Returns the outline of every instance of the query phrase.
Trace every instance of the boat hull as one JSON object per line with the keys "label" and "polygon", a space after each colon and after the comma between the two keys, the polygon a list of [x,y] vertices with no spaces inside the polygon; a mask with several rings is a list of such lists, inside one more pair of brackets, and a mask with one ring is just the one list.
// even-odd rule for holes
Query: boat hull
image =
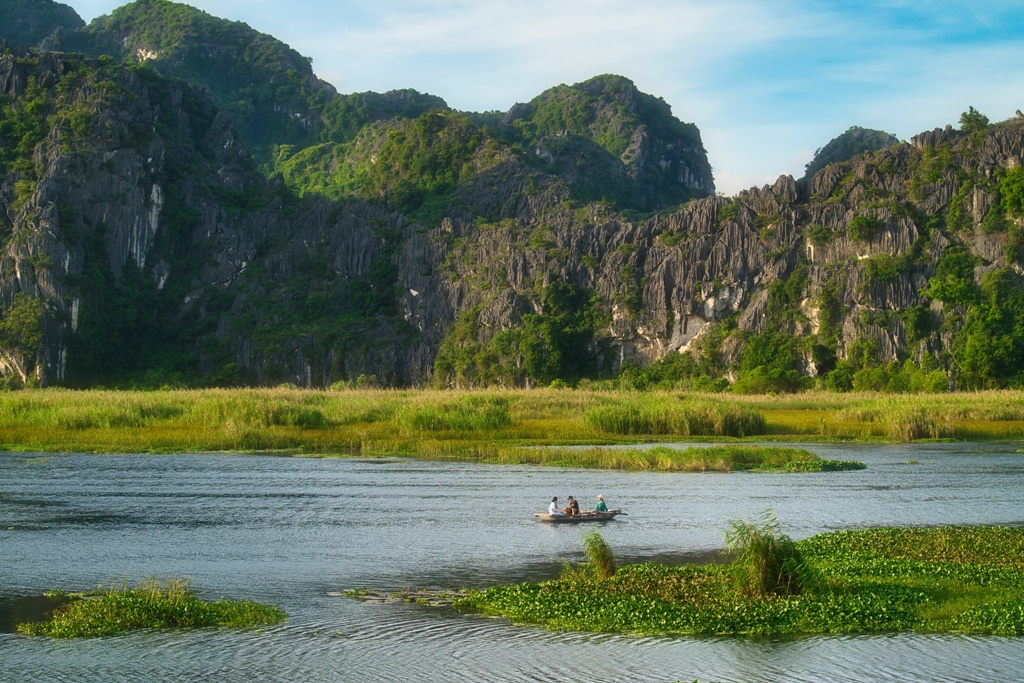
{"label": "boat hull", "polygon": [[605,512],[585,511],[577,515],[555,515],[547,513],[535,513],[534,517],[543,522],[554,523],[568,523],[597,522],[610,521],[620,514],[625,514],[618,510],[610,510]]}

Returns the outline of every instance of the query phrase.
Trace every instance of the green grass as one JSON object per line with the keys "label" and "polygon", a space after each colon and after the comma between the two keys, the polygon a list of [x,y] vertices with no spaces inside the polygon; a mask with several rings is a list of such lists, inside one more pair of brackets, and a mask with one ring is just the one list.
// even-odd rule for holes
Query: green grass
{"label": "green grass", "polygon": [[759,521],[753,523],[742,520],[733,521],[726,533],[727,548],[735,557],[732,566],[735,581],[741,593],[749,597],[765,597],[773,595],[795,595],[803,592],[809,585],[804,559],[794,543],[788,536],[782,533],[775,516],[766,512]]}
{"label": "green grass", "polygon": [[502,449],[494,457],[480,456],[481,461],[508,464],[529,464],[568,467],[640,471],[644,470],[670,472],[724,472],[747,471],[784,472],[814,472],[865,469],[862,463],[838,460],[825,460],[804,449],[777,446],[731,445],[678,448],[664,446],[654,446],[649,448],[611,447],[554,447]]}
{"label": "green grass", "polygon": [[60,592],[56,596],[69,599],[68,603],[56,609],[49,621],[21,623],[16,628],[22,634],[69,638],[109,636],[139,629],[222,627],[231,628],[252,628],[275,624],[285,620],[286,616],[280,609],[246,600],[205,602],[197,598],[191,591],[187,580],[173,580],[159,581],[151,578],[134,588],[124,585],[82,594],[67,594]]}
{"label": "green grass", "polygon": [[806,566],[803,570],[812,578],[799,593],[769,591],[758,595],[745,589],[731,566],[713,565],[669,567],[653,564],[628,565],[604,579],[593,572],[571,572],[549,582],[498,587],[470,593],[456,602],[456,607],[557,629],[640,634],[740,634],[763,635],[891,633],[907,631],[1012,636],[1024,636],[1024,528],[990,527],[948,527],[923,529],[876,529],[827,533],[794,543]]}
{"label": "green grass", "polygon": [[617,572],[617,565],[612,551],[598,531],[591,531],[582,536],[584,551],[591,569],[598,578],[609,578]]}
{"label": "green grass", "polygon": [[268,389],[133,391],[75,391],[52,389],[0,392],[0,449],[100,453],[259,451],[336,455],[393,456],[499,462],[530,461],[518,451],[525,447],[623,445],[661,441],[821,440],[1024,439],[1024,393],[1006,391],[943,395],[903,395],[811,393],[772,397],[664,392],[641,393],[559,389],[454,391],[392,390],[307,390],[278,388]]}

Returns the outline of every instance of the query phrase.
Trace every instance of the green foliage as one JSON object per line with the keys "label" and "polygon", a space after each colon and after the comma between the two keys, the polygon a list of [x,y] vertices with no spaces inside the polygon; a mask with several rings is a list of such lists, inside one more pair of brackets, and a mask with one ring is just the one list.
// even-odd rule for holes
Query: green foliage
{"label": "green foliage", "polygon": [[864,271],[866,277],[869,282],[876,282],[886,284],[894,282],[899,276],[909,271],[913,265],[913,260],[910,254],[895,256],[887,252],[880,252],[863,261]]}
{"label": "green foliage", "polygon": [[848,229],[848,233],[851,239],[859,241],[870,241],[876,237],[885,227],[885,223],[881,220],[871,216],[861,215],[854,218],[850,223]]}
{"label": "green foliage", "polygon": [[778,521],[770,511],[765,511],[755,523],[739,520],[731,521],[725,537],[728,550],[734,555],[732,566],[738,588],[743,595],[757,597],[772,595],[795,595],[802,592],[807,581],[803,558],[793,541],[781,531]]}
{"label": "green foliage", "polygon": [[514,123],[527,143],[565,131],[592,139],[615,156],[620,156],[629,144],[633,130],[642,123],[654,129],[656,135],[678,136],[699,143],[699,134],[695,126],[680,122],[672,116],[669,106],[662,100],[639,92],[628,79],[612,75],[602,75],[572,86],[561,85],[547,91],[529,103],[530,114]]}
{"label": "green foliage", "polygon": [[384,133],[371,158],[358,162],[352,171],[356,184],[356,194],[367,199],[383,199],[385,206],[407,213],[416,213],[424,222],[439,223],[449,194],[459,183],[467,180],[484,165],[492,163],[493,141],[464,115],[440,111],[432,111],[412,120],[396,122]]}
{"label": "green foliage", "polygon": [[810,178],[818,171],[831,163],[840,163],[854,158],[866,152],[872,152],[885,149],[899,142],[896,137],[883,131],[862,128],[858,126],[852,126],[845,132],[817,150],[813,158],[806,166],[805,177]]}
{"label": "green foliage", "polygon": [[946,214],[946,226],[950,231],[963,232],[969,232],[973,229],[972,196],[975,187],[973,183],[964,182],[949,203]]}
{"label": "green foliage", "polygon": [[929,279],[928,295],[952,306],[965,306],[978,301],[979,291],[974,279],[974,268],[978,263],[978,258],[962,247],[954,245],[948,248],[942,255],[936,268],[936,275]]}
{"label": "green foliage", "polygon": [[716,216],[716,226],[721,226],[723,223],[734,220],[737,216],[739,211],[739,204],[737,201],[733,200],[723,206],[719,207]]}
{"label": "green foliage", "polygon": [[244,23],[220,19],[187,5],[163,0],[139,0],[116,9],[108,15],[98,17],[79,33],[64,37],[65,48],[94,55],[107,54],[126,61],[141,60],[140,54],[147,54],[146,64],[161,74],[180,78],[207,89],[219,106],[232,112],[243,139],[262,157],[272,144],[309,144],[320,126],[321,112],[334,91],[314,77],[309,60],[271,36],[257,32]]}
{"label": "green foliage", "polygon": [[980,388],[1006,386],[1024,386],[1024,283],[1018,274],[1008,269],[999,269],[986,274],[969,310],[964,326],[954,348],[954,357],[959,373],[958,378],[965,388]]}
{"label": "green foliage", "polygon": [[56,610],[51,620],[18,624],[17,631],[27,635],[41,635],[63,638],[96,637],[116,635],[131,630],[159,628],[199,628],[215,626],[231,628],[250,628],[275,624],[285,620],[287,616],[278,608],[248,601],[220,601],[208,603],[197,598],[191,591],[187,580],[160,581],[151,578],[134,589],[125,585],[100,590],[81,596],[73,596],[70,602]]}
{"label": "green foliage", "polygon": [[[581,572],[540,584],[522,584],[472,592],[456,602],[456,607],[505,616],[517,622],[543,624],[551,628],[641,634],[751,634],[761,635],[891,633],[908,631],[1024,635],[1024,620],[1020,607],[1024,594],[1024,533],[1017,528],[981,527],[913,529],[877,529],[828,533],[792,544],[769,519],[757,524],[740,523],[741,541],[751,540],[755,581],[763,563],[766,577],[775,577],[781,559],[783,579],[775,592],[759,597],[741,589],[730,568],[715,565],[668,567],[653,564],[627,565],[605,580]],[[799,594],[789,594],[794,587],[803,588]]]}
{"label": "green foliage", "polygon": [[73,30],[85,24],[70,6],[48,0],[5,0],[0,6],[0,40],[15,46],[28,47],[35,47],[55,30],[59,28]]}
{"label": "green foliage", "polygon": [[808,227],[805,233],[808,240],[816,247],[821,247],[827,245],[835,236],[833,230],[821,224],[813,224]]}
{"label": "green foliage", "polygon": [[[855,370],[853,363],[848,366],[848,385],[841,390],[867,391],[891,393],[940,393],[948,390],[949,379],[946,373],[939,369],[928,371],[908,359],[902,365],[896,362],[881,366],[867,365]],[[907,439],[902,436],[905,432],[901,430],[897,435],[903,441],[922,437],[918,436]],[[918,434],[931,430],[914,428],[911,433]],[[836,377],[833,382],[846,381]]]}
{"label": "green foliage", "polygon": [[765,309],[765,316],[769,326],[784,329],[791,323],[802,318],[800,307],[804,294],[809,282],[809,270],[806,262],[801,261],[788,276],[774,281],[768,285],[768,299]]}
{"label": "green foliage", "polygon": [[431,111],[448,109],[442,98],[407,89],[380,94],[372,92],[356,93],[335,96],[325,104],[323,117],[325,129],[322,135],[322,139],[338,143],[345,143],[354,140],[367,124],[396,118],[401,119],[415,119]]}
{"label": "green foliage", "polygon": [[923,303],[906,309],[900,314],[904,321],[908,342],[912,344],[928,338],[939,328],[935,317],[927,303]]}
{"label": "green foliage", "polygon": [[912,198],[919,201],[925,200],[926,191],[943,181],[948,177],[956,178],[958,167],[955,161],[954,152],[951,144],[947,142],[938,145],[925,147],[922,153],[921,161],[914,170],[909,185],[909,192]]}
{"label": "green foliage", "polygon": [[1024,167],[1018,165],[1007,172],[1000,180],[999,189],[1002,207],[1008,215],[1018,218],[1024,218]]}
{"label": "green foliage", "polygon": [[626,364],[621,367],[617,376],[610,383],[618,389],[640,391],[680,389],[705,392],[721,392],[729,386],[728,380],[720,376],[722,369],[704,356],[696,357],[689,353],[672,353],[644,367]]}
{"label": "green foliage", "polygon": [[[834,356],[840,333],[840,323],[843,312],[843,307],[841,303],[841,293],[842,289],[840,280],[833,276],[824,284],[819,295],[817,303],[819,328],[818,336],[825,348],[831,351]],[[819,360],[815,359],[819,365]]]}
{"label": "green foliage", "polygon": [[704,402],[696,405],[669,401],[615,403],[591,409],[585,413],[584,420],[593,428],[604,433],[627,435],[641,434],[646,435],[672,434],[682,436],[731,436],[740,437],[765,433],[764,417],[761,413],[742,406]]}
{"label": "green foliage", "polygon": [[597,331],[607,316],[597,295],[564,282],[556,280],[545,287],[541,294],[541,314],[531,313],[524,315],[520,327],[499,332],[486,343],[479,342],[478,308],[468,311],[445,338],[435,360],[434,382],[476,386],[499,384],[509,386],[521,386],[531,380],[539,385],[548,385],[557,380],[573,383],[582,378],[595,376],[598,371],[598,360],[592,348]]}
{"label": "green foliage", "polygon": [[988,128],[989,122],[989,118],[977,110],[971,105],[968,110],[962,113],[959,120],[961,130],[967,133],[983,132]]}
{"label": "green foliage", "polygon": [[612,551],[598,531],[594,531],[583,534],[582,539],[585,555],[589,563],[591,570],[597,578],[606,579],[611,577],[616,573],[617,567]]}
{"label": "green foliage", "polygon": [[797,366],[801,359],[798,349],[798,339],[794,336],[773,332],[764,332],[749,339],[739,363],[739,378],[732,385],[733,392],[739,394],[780,393],[798,391],[806,387],[808,381],[800,373]]}
{"label": "green foliage", "polygon": [[863,463],[850,461],[821,459],[805,449],[772,446],[725,445],[721,446],[677,448],[666,446],[643,448],[600,447],[566,448],[553,447],[518,449],[512,454],[502,453],[501,463],[524,463],[562,467],[671,472],[728,472],[751,471],[782,473],[832,472],[865,469]]}
{"label": "green foliage", "polygon": [[502,398],[480,397],[470,397],[465,400],[435,404],[414,404],[398,412],[395,417],[397,423],[402,429],[419,431],[472,430],[491,430],[510,425],[512,421],[508,401]]}
{"label": "green foliage", "polygon": [[0,349],[17,352],[33,364],[42,349],[45,311],[43,300],[18,292],[9,306],[0,309]]}

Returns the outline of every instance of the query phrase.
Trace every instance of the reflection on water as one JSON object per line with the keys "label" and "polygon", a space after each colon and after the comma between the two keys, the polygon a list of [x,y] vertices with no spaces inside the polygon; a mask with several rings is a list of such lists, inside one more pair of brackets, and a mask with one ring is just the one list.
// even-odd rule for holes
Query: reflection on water
{"label": "reflection on water", "polygon": [[581,559],[580,535],[591,527],[537,524],[530,513],[544,509],[551,496],[577,496],[587,505],[598,492],[630,514],[599,528],[619,558],[629,561],[709,561],[719,556],[727,521],[773,509],[786,532],[796,539],[834,529],[884,525],[1023,523],[1024,461],[1012,445],[814,446],[823,456],[866,461],[867,471],[797,475],[624,473],[403,461],[296,459],[253,456],[115,456],[0,454],[0,632],[38,607],[30,598],[54,587],[77,590],[149,577],[188,577],[202,598],[245,597],[280,605],[291,616],[287,624],[261,632],[148,632],[107,639],[61,642],[0,633],[0,681],[445,681],[457,678],[487,681],[669,681],[673,680],[750,681],[940,681],[1013,680],[1019,676],[1020,640],[906,635],[772,640],[741,638],[650,638],[553,632],[413,605],[372,605],[327,595],[346,588],[453,588],[542,579],[557,575],[563,561]]}

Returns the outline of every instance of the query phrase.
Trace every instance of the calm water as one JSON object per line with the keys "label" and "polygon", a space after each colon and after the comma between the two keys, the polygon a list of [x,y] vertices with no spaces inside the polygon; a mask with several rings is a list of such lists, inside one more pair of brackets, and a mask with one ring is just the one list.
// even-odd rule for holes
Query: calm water
{"label": "calm water", "polygon": [[643,638],[553,632],[413,605],[371,605],[328,595],[347,588],[366,587],[385,589],[479,587],[555,576],[564,560],[579,560],[581,527],[536,524],[530,513],[543,510],[551,496],[577,495],[590,507],[597,492],[630,514],[599,529],[620,559],[675,562],[703,558],[720,549],[727,521],[773,509],[786,532],[797,539],[823,531],[879,525],[1024,524],[1024,455],[1012,453],[1019,445],[944,445],[811,447],[825,456],[865,461],[866,471],[807,475],[621,473],[402,461],[303,459],[227,455],[111,456],[0,453],[0,632],[31,610],[30,598],[56,586],[71,590],[148,577],[191,577],[193,589],[204,598],[243,597],[279,605],[290,615],[287,624],[260,632],[147,632],[112,638],[63,642],[0,633],[0,682],[65,681],[465,681],[731,681],[1021,681],[1024,640],[910,635],[772,640],[741,638]]}

